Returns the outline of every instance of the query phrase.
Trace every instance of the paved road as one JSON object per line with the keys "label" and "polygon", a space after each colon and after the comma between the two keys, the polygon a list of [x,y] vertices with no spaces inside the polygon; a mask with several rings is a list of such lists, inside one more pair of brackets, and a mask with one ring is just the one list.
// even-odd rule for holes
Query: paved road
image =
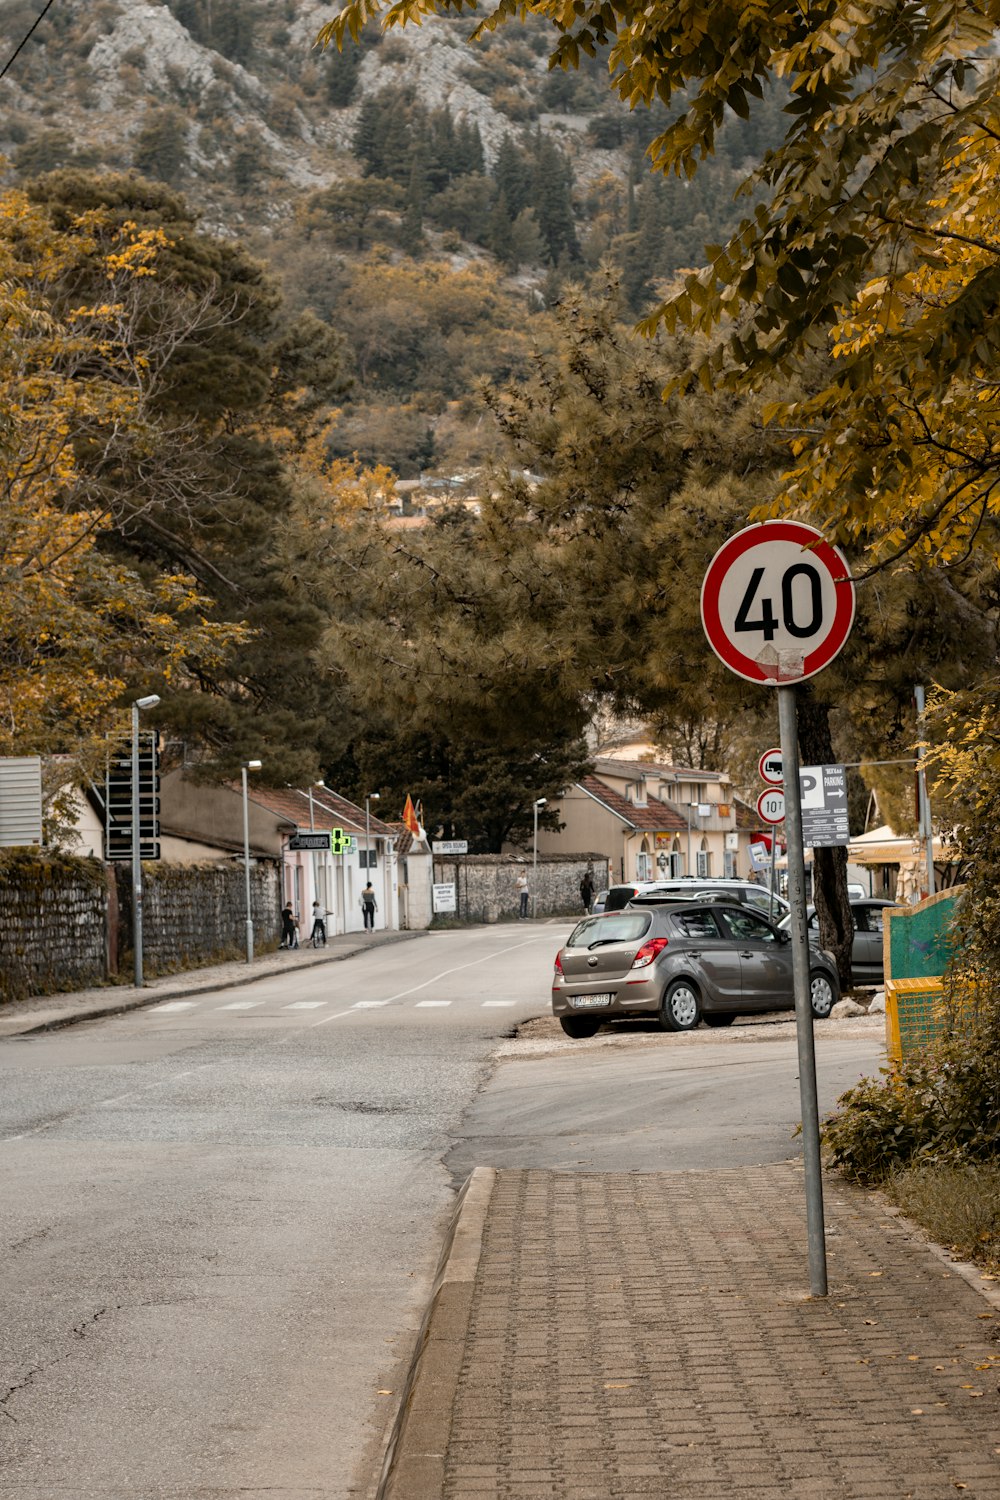
{"label": "paved road", "polygon": [[[511,926],[437,934],[335,964],[181,999],[48,1035],[0,1041],[0,1199],[4,1209],[5,1312],[0,1328],[0,1498],[8,1500],[220,1500],[268,1494],[287,1500],[369,1500],[454,1199],[451,1189],[474,1164],[558,1165],[597,1170],[782,1159],[792,1153],[797,1106],[794,1039],[787,1023],[758,1031],[667,1037],[652,1033],[566,1044],[550,1019],[530,1022],[539,1040],[504,1044],[516,1024],[547,1011],[551,957],[564,928]],[[827,1097],[880,1056],[878,1030],[847,1043],[821,1035],[820,1059]],[[519,1055],[494,1072],[493,1054],[507,1044]]]}
{"label": "paved road", "polygon": [[15,1500],[179,1500],[280,1493],[282,1500],[343,1500],[372,1494],[378,1457],[424,1307],[453,1198],[442,1158],[503,1034],[546,1004],[551,933],[514,927],[436,935],[336,964],[41,1036],[0,1042],[0,1199],[3,1203],[5,1294],[0,1336],[0,1496]]}
{"label": "paved road", "polygon": [[[770,1018],[756,1023],[740,1022],[725,1032],[702,1029],[681,1037],[639,1027],[616,1034],[604,1032],[587,1044],[561,1042],[553,1022],[532,1025],[539,1039],[511,1046],[510,1056],[476,1100],[463,1121],[462,1137],[446,1159],[451,1172],[461,1181],[478,1165],[595,1172],[693,1170],[784,1161],[801,1150],[797,1135],[801,1116],[794,1022]],[[816,1026],[817,1082],[821,1113],[831,1111],[838,1097],[861,1077],[875,1072],[884,1060],[884,1021],[866,1018],[851,1024],[829,1022]]]}

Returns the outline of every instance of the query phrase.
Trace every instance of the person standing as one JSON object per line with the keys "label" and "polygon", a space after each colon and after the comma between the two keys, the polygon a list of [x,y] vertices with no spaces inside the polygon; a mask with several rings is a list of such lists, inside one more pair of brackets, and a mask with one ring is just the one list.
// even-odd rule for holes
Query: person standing
{"label": "person standing", "polygon": [[592,871],[589,866],[580,881],[580,894],[585,914],[589,914],[594,898],[594,883]]}
{"label": "person standing", "polygon": [[310,936],[310,940],[313,946],[326,946],[325,914],[318,900],[313,902],[312,909],[312,928]]}
{"label": "person standing", "polygon": [[519,898],[519,908],[518,919],[526,919],[528,915],[529,891],[529,884],[526,874],[522,871],[518,876],[516,883],[516,887]]}
{"label": "person standing", "polygon": [[282,911],[281,916],[282,927],[280,947],[284,949],[290,949],[297,946],[297,926],[294,915],[293,907],[290,902]]}
{"label": "person standing", "polygon": [[375,913],[377,909],[377,903],[375,890],[370,880],[362,891],[361,900],[365,930],[374,931],[375,919]]}

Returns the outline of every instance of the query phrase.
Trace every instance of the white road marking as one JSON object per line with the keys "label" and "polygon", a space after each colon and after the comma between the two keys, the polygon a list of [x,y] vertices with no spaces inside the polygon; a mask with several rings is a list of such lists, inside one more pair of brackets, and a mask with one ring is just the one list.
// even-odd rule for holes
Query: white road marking
{"label": "white road marking", "polygon": [[293,1002],[283,1007],[285,1009],[314,1009],[324,1007],[328,1002],[324,1000],[316,1000],[314,1001],[301,1001]]}
{"label": "white road marking", "polygon": [[453,1003],[449,1000],[423,1000],[416,1002],[415,1008],[447,1007]]}
{"label": "white road marking", "polygon": [[150,1013],[159,1013],[176,1012],[194,1008],[196,1002],[192,1001],[175,1001],[161,1004],[150,1008]]}
{"label": "white road marking", "polygon": [[[384,1006],[415,993],[436,983],[451,974],[479,965],[533,943],[551,941],[550,935],[546,932],[500,950],[496,950],[467,963],[441,971],[427,980],[406,990],[380,1001],[366,1001],[356,1002],[352,1010]],[[342,1012],[324,1018],[311,1024],[318,1027],[349,1012]]]}
{"label": "white road marking", "polygon": [[513,1000],[489,1000],[482,1002],[482,1008],[490,1008],[513,1007],[517,1002]]}
{"label": "white road marking", "polygon": [[244,1000],[242,1001],[230,1002],[219,1007],[219,1009],[224,1011],[231,1010],[246,1010],[256,1007],[263,1002],[250,1000]]}

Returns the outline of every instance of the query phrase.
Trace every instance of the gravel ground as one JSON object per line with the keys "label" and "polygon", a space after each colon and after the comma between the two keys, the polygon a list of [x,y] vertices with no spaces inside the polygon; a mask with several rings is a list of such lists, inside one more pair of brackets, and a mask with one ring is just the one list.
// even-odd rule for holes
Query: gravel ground
{"label": "gravel ground", "polygon": [[[516,1036],[502,1044],[498,1052],[498,1057],[523,1059],[548,1056],[565,1051],[616,1051],[667,1047],[671,1048],[726,1044],[739,1046],[757,1042],[795,1039],[795,1019],[791,1014],[779,1013],[756,1018],[739,1017],[730,1028],[699,1027],[696,1031],[681,1034],[663,1032],[654,1021],[613,1021],[590,1039],[574,1040],[566,1037],[556,1019],[550,1016],[530,1020],[519,1027]],[[814,1033],[818,1049],[826,1038],[841,1039],[865,1037],[885,1033],[885,1014],[875,1014],[816,1022]]]}

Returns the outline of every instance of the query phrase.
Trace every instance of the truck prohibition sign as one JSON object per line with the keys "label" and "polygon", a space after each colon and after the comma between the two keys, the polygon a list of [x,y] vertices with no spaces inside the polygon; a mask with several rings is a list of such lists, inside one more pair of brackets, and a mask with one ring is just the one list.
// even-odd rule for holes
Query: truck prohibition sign
{"label": "truck prohibition sign", "polygon": [[845,558],[815,528],[796,521],[775,521],[747,527],[728,540],[715,554],[704,577],[701,596],[702,621],[710,646],[729,669],[749,681],[775,686],[806,680],[833,661],[847,639],[855,614],[855,590]]}

